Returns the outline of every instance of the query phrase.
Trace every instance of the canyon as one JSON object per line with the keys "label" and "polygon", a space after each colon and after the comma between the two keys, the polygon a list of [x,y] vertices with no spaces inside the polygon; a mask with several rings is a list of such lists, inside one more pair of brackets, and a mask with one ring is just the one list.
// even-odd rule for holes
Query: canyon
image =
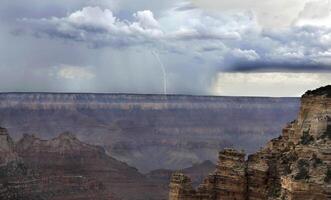
{"label": "canyon", "polygon": [[34,135],[42,139],[51,139],[57,137],[59,133],[72,132],[80,141],[90,144],[101,146],[106,149],[106,153],[119,160],[137,168],[140,172],[145,173],[160,169],[173,170],[184,169],[208,159],[216,164],[217,160],[216,152],[225,147],[239,148],[248,153],[254,153],[269,140],[277,136],[285,123],[295,118],[299,108],[299,98],[266,98],[244,97],[215,97],[211,96],[159,95],[111,94],[72,94],[40,93],[0,93],[0,126],[7,128],[13,140],[17,141],[25,134]]}
{"label": "canyon", "polygon": [[170,184],[169,200],[277,200],[326,200],[331,199],[331,86],[326,86],[313,91],[309,91],[302,96],[300,111],[297,119],[289,123],[283,130],[281,136],[270,141],[262,148],[254,154],[249,155],[247,161],[245,158],[245,153],[234,149],[224,149],[219,154],[219,160],[215,171],[206,177],[201,185],[196,188],[193,187],[189,176],[179,172],[173,173]]}
{"label": "canyon", "polygon": [[[47,140],[40,139],[34,135],[24,134],[20,140],[14,143],[6,128],[0,128],[0,199],[9,200],[27,199],[36,200],[69,200],[84,199],[89,200],[93,199],[122,200],[159,200],[166,199],[168,192],[168,185],[171,175],[174,171],[170,170],[155,170],[146,174],[142,174],[135,168],[115,159],[107,154],[103,147],[92,145],[79,141],[75,135],[69,132],[60,133],[57,137]],[[184,173],[189,174],[193,179],[196,184],[200,182],[204,176],[211,172],[215,166],[211,161],[206,161],[188,168],[180,170]]]}
{"label": "canyon", "polygon": [[[192,166],[173,169],[165,167],[157,168],[157,164],[148,172],[143,173],[133,165],[126,163],[112,155],[117,153],[106,145],[110,140],[103,141],[99,146],[97,140],[90,142],[80,131],[77,135],[67,131],[57,134],[48,133],[37,134],[11,132],[5,128],[0,128],[0,199],[11,200],[89,200],[93,199],[108,200],[172,200],[320,200],[330,199],[331,179],[331,86],[309,91],[301,98],[301,104],[297,119],[289,123],[283,128],[282,135],[270,141],[254,153],[246,157],[245,146],[239,150],[235,150],[236,145],[227,144],[209,147],[208,152],[218,148],[212,155],[205,156],[200,152],[199,162],[195,162]],[[25,112],[32,112],[30,117],[25,113],[25,119],[20,119],[20,128],[25,127],[25,122],[33,122],[37,118],[49,125],[48,119],[54,119],[53,123],[59,122],[57,128],[61,127],[61,123],[65,123],[64,119],[70,120],[72,115],[65,116],[59,121],[59,113],[75,113],[78,117],[73,120],[81,118],[79,106],[90,106],[94,109],[108,110],[108,106],[122,106],[122,98],[117,105],[110,103],[103,105],[99,103],[91,104],[84,103],[80,104],[76,100],[71,103],[52,103],[48,105],[49,100],[39,100],[38,105],[34,95],[31,104],[25,96],[22,101],[16,102],[12,99],[9,104],[2,102],[2,106],[6,108],[8,113],[18,116],[18,112],[8,111],[9,106],[18,107]],[[276,113],[287,113],[285,104],[288,100],[292,102],[286,107],[295,110],[296,106],[296,99],[272,99],[265,98],[265,105],[261,106],[261,98],[256,106],[259,117],[264,115],[267,121],[276,117]],[[194,104],[194,109],[204,113],[200,110],[229,109],[229,120],[237,106],[238,112],[235,116],[239,113],[249,113],[254,106],[249,106],[253,98],[245,98],[232,105],[224,106],[224,99],[214,104],[209,102]],[[121,122],[122,127],[135,127],[127,132],[118,132],[114,137],[114,141],[120,142],[126,138],[139,141],[146,146],[149,134],[129,123]],[[167,105],[162,101],[162,107],[158,112],[169,112],[173,109],[187,109],[186,112],[193,107],[184,100],[178,104],[178,98],[172,105],[169,96]],[[154,105],[148,108],[145,98],[141,104],[144,108],[132,108],[133,101],[129,103],[129,107],[115,113],[120,116],[126,116],[133,110],[139,110],[140,115],[144,114],[144,109],[158,109]],[[201,144],[196,146],[184,145],[180,147],[188,152],[202,150],[207,147]],[[163,152],[151,152],[144,156],[150,156],[148,164],[156,162],[153,156],[160,156]],[[224,149],[219,152],[216,165],[211,161],[202,159],[211,157],[220,149]],[[180,138],[189,141],[205,138],[198,134]],[[41,111],[50,114],[42,120],[39,115]],[[240,132],[234,132],[232,140],[240,137]],[[210,132],[207,131],[205,141],[210,143]],[[221,140],[224,132],[212,138]],[[104,139],[105,135],[98,133],[93,135]],[[161,135],[150,136],[157,138],[170,139]],[[249,136],[253,137],[258,135],[243,132]],[[131,138],[124,134],[132,131]],[[93,121],[91,116],[85,123]],[[194,125],[193,121],[185,127]],[[270,112],[274,116],[265,116]],[[108,130],[107,134],[112,134],[112,130]],[[281,107],[285,110],[274,110]],[[114,112],[113,107],[108,112]],[[157,151],[157,145],[152,150]],[[208,97],[195,97],[204,99]],[[130,149],[133,154],[135,149]],[[64,98],[60,94],[59,99]],[[242,117],[240,122],[245,121]]]}
{"label": "canyon", "polygon": [[165,199],[167,189],[166,185],[148,178],[142,174],[136,169],[107,155],[105,151],[102,147],[87,144],[80,141],[71,133],[65,132],[54,138],[49,140],[43,140],[33,135],[24,135],[18,142],[14,143],[6,129],[2,128],[0,132],[0,142],[1,146],[0,153],[0,199],[9,200],[41,200],[45,199],[50,200],[89,200],[93,199],[108,200],[140,200],[151,199],[158,200]]}

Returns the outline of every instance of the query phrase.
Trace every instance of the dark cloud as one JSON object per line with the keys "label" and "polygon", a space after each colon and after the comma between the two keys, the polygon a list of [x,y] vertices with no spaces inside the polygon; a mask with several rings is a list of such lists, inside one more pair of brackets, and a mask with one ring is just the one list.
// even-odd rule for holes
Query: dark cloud
{"label": "dark cloud", "polygon": [[232,67],[224,71],[233,72],[315,72],[313,73],[320,72],[331,72],[331,65],[308,63],[300,63],[282,62],[284,63],[278,62],[262,62],[264,61],[252,62],[247,61],[245,62],[233,63]]}

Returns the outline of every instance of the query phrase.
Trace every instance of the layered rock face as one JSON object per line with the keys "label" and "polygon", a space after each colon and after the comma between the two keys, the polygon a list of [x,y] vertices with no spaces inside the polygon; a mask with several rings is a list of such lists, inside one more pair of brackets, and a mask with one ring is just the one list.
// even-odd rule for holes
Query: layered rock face
{"label": "layered rock face", "polygon": [[21,166],[20,164],[21,164],[17,155],[14,148],[14,143],[9,135],[7,130],[3,128],[0,128],[0,199],[6,198],[9,194],[9,190],[8,189],[4,184],[7,178],[13,176],[17,174],[21,174],[19,170]]}
{"label": "layered rock face", "polygon": [[[32,135],[26,135],[14,145],[9,135],[6,133],[6,140],[1,141],[1,145],[5,148],[6,152],[12,152],[4,154],[1,152],[0,156],[1,160],[7,160],[11,154],[16,156],[14,162],[7,162],[6,167],[0,168],[0,199],[9,200],[45,200],[92,200],[96,199],[105,200],[137,200],[152,199],[156,200],[163,199],[166,195],[166,187],[145,177],[134,168],[107,155],[105,151],[102,147],[87,144],[80,141],[71,133],[64,133],[50,140],[44,140]],[[5,159],[3,159],[3,155],[6,155]]]}
{"label": "layered rock face", "polygon": [[[196,190],[189,187],[189,178],[182,174],[174,174],[170,186],[169,200],[181,200],[193,195],[193,199],[219,200],[228,199],[267,200],[324,200],[331,199],[331,85],[314,91],[309,91],[302,97],[300,110],[298,119],[288,124],[283,130],[282,135],[278,138],[272,140],[263,148],[253,155],[248,156],[248,160],[244,161],[243,155],[238,157],[239,152],[226,150],[220,153],[220,161],[214,174],[210,175],[202,185]],[[203,190],[203,196],[199,196]]]}
{"label": "layered rock face", "polygon": [[225,200],[230,200],[234,199],[239,200],[244,200],[246,195],[247,180],[246,179],[246,172],[245,155],[244,153],[229,149],[227,149],[219,153],[219,162],[217,166],[216,175],[218,183],[217,190],[218,191],[217,198],[221,198]]}
{"label": "layered rock face", "polygon": [[284,140],[280,140],[280,144],[288,147],[288,149],[281,148],[280,150],[283,155],[285,154],[296,155],[298,160],[292,160],[289,171],[285,172],[281,172],[281,196],[290,200],[295,199],[331,199],[331,115],[331,85],[314,91],[310,91],[305,94],[302,99],[302,104],[298,120],[294,122],[284,136]]}
{"label": "layered rock face", "polygon": [[17,160],[17,155],[14,150],[14,143],[8,133],[7,129],[1,128],[0,129],[0,168],[1,166],[5,166],[9,163]]}
{"label": "layered rock face", "polygon": [[219,153],[219,162],[216,169],[214,173],[210,174],[204,181],[203,184],[199,185],[197,189],[193,189],[190,178],[181,173],[176,173],[171,177],[169,200],[205,200],[218,199],[231,200],[235,199],[240,200],[245,200],[247,183],[246,174],[245,154],[241,152],[238,152],[232,149],[227,149]]}

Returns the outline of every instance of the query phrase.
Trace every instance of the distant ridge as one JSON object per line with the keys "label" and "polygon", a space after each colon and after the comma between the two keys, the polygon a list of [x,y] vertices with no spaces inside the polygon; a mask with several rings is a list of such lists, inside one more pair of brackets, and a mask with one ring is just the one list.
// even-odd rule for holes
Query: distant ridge
{"label": "distant ridge", "polygon": [[91,144],[101,145],[116,158],[138,168],[143,173],[160,168],[173,169],[182,169],[204,160],[216,161],[213,153],[209,153],[216,151],[221,147],[241,146],[248,152],[254,151],[271,138],[280,132],[283,124],[294,119],[299,108],[299,98],[234,97],[208,96],[178,95],[140,94],[75,93],[0,93],[0,125],[7,128],[14,139],[18,139],[25,133],[31,134],[38,133],[38,137],[45,139],[53,138],[59,133],[68,131],[74,132],[81,141]]}
{"label": "distant ridge", "polygon": [[270,98],[274,99],[285,98],[292,98],[297,99],[301,97],[285,97],[287,96],[282,97],[262,96],[237,96],[217,95],[204,95],[184,94],[166,94],[168,95],[163,94],[159,94],[139,93],[106,93],[100,92],[102,93],[86,92],[81,93],[79,92],[0,92],[0,95],[15,95],[20,94],[22,95],[27,94],[48,95],[92,95],[103,96],[101,95],[108,96],[145,96],[166,97],[195,97],[200,98],[198,97],[205,98]]}

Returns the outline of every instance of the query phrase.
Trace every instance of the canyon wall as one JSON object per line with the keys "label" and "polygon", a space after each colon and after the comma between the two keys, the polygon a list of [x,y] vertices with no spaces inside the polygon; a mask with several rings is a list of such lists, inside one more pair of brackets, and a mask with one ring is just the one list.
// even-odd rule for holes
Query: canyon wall
{"label": "canyon wall", "polygon": [[268,142],[266,146],[262,148],[256,153],[248,156],[248,160],[244,161],[244,154],[230,148],[220,152],[219,161],[215,172],[208,176],[203,183],[196,189],[192,188],[190,178],[183,174],[179,173],[173,174],[170,186],[169,200],[233,200],[235,199],[256,200],[324,200],[331,199],[331,86],[327,86],[313,91],[309,91],[302,97],[300,111],[297,120],[291,122],[284,128],[281,136]]}
{"label": "canyon wall", "polygon": [[155,181],[139,173],[137,169],[132,167],[109,156],[102,147],[87,144],[80,141],[72,134],[67,132],[49,140],[43,140],[33,135],[25,135],[15,144],[11,139],[5,128],[0,129],[0,195],[0,200],[96,200],[158,200],[165,199],[167,192],[167,188],[164,182]]}
{"label": "canyon wall", "polygon": [[166,96],[160,95],[99,94],[62,94],[40,93],[2,93],[0,97],[0,126],[7,128],[15,140],[21,138],[24,133],[33,134],[43,139],[48,139],[56,137],[58,133],[67,131],[75,133],[78,139],[84,142],[102,146],[115,158],[136,167],[142,172],[146,172],[161,168],[174,170],[188,167],[206,160],[217,162],[217,157],[214,152],[222,148],[229,147],[244,149],[247,153],[253,153],[265,144],[269,140],[279,134],[284,123],[295,118],[299,108],[299,98],[261,98],[239,97],[222,97],[171,95]]}

